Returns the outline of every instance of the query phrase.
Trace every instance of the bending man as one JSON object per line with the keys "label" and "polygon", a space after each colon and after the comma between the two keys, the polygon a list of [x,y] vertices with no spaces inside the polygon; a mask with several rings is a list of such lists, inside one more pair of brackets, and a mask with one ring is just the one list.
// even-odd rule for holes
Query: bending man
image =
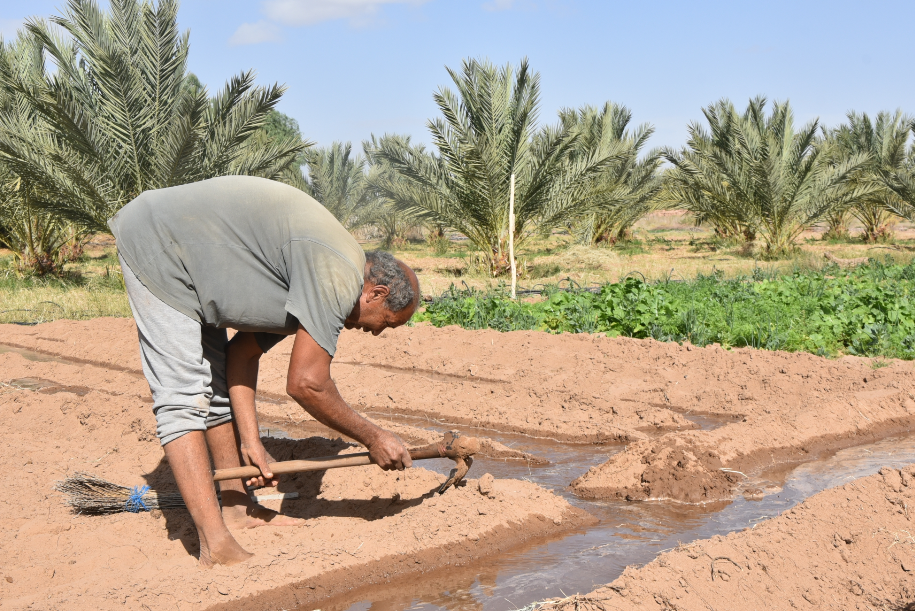
{"label": "bending man", "polygon": [[[412,461],[399,438],[367,421],[344,402],[330,376],[330,367],[341,328],[359,329],[376,335],[405,323],[415,311],[420,296],[417,277],[409,267],[385,253],[364,253],[356,241],[324,207],[301,191],[281,183],[253,177],[225,177],[144,193],[129,203],[108,222],[115,236],[129,300],[137,324],[143,369],[152,391],[158,436],[200,537],[200,565],[233,564],[249,557],[228,531],[233,528],[301,523],[252,503],[241,480],[220,483],[222,510],[218,503],[210,469],[210,457],[216,470],[253,463],[266,477],[249,480],[247,485],[277,485],[266,465],[272,461],[260,441],[255,410],[255,394],[259,357],[286,336],[295,335],[287,379],[287,393],[319,421],[365,445],[374,463],[385,469],[405,469]],[[229,343],[227,327],[239,331]]]}

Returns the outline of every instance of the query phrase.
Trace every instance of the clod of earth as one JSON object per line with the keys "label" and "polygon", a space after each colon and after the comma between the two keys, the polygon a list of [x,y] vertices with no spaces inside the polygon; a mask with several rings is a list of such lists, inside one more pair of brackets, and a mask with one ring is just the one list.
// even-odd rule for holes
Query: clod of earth
{"label": "clod of earth", "polygon": [[493,492],[493,483],[494,479],[492,475],[486,472],[478,481],[478,489],[481,494],[485,496],[490,496]]}

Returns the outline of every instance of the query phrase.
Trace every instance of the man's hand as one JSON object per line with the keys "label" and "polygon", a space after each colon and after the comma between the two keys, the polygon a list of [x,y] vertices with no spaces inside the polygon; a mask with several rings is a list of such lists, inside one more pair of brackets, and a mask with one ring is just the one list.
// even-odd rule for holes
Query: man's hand
{"label": "man's hand", "polygon": [[372,461],[384,470],[403,470],[412,466],[412,460],[407,449],[400,438],[391,432],[379,429],[370,442],[366,444]]}
{"label": "man's hand", "polygon": [[245,483],[250,487],[255,487],[276,486],[279,482],[278,478],[274,478],[273,474],[270,470],[268,465],[276,461],[267,452],[259,439],[255,442],[251,443],[242,443],[239,448],[245,465],[258,467],[263,475],[261,476],[248,479]]}

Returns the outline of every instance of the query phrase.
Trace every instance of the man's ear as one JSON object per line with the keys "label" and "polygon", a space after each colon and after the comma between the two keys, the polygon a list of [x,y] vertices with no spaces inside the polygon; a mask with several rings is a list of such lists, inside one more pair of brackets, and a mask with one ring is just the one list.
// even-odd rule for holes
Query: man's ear
{"label": "man's ear", "polygon": [[388,287],[384,285],[374,285],[370,290],[367,297],[368,297],[367,302],[371,303],[372,302],[378,300],[384,301],[388,296],[390,291]]}

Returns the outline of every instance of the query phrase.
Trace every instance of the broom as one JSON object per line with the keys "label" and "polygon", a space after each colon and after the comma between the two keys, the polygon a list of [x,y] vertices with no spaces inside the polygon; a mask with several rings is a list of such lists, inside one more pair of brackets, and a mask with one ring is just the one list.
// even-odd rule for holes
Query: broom
{"label": "broom", "polygon": [[[56,483],[54,489],[67,495],[66,504],[72,507],[77,514],[100,515],[128,512],[136,513],[165,508],[184,508],[185,504],[179,492],[159,492],[147,486],[124,487],[80,471],[71,477]],[[252,500],[259,502],[269,500],[282,500],[299,498],[297,492],[252,496]]]}
{"label": "broom", "polygon": [[130,488],[112,483],[84,472],[78,472],[65,480],[57,482],[54,489],[67,495],[66,503],[78,513],[93,515],[101,515],[119,513],[125,511],[135,513],[165,508],[184,508],[185,504],[179,492],[158,492],[147,486],[137,486]]}

